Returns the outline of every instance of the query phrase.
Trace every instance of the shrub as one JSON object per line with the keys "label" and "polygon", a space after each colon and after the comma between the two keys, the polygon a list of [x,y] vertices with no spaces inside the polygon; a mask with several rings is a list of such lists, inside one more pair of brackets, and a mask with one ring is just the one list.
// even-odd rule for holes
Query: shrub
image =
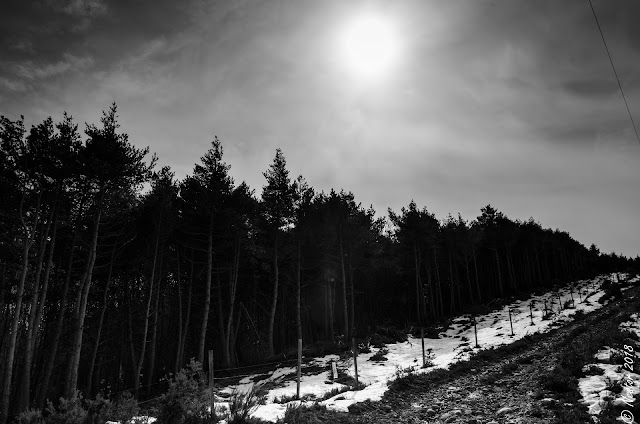
{"label": "shrub", "polygon": [[509,362],[502,366],[502,368],[501,373],[506,375],[507,374],[511,374],[516,371],[519,367],[518,363],[514,362]]}
{"label": "shrub", "polygon": [[18,415],[15,421],[16,424],[43,424],[45,423],[44,419],[40,410],[32,409],[28,409],[30,410],[25,411]]}
{"label": "shrub", "polygon": [[275,397],[273,400],[273,403],[283,404],[288,403],[292,401],[298,400],[298,397],[296,393],[289,395],[283,395],[279,397]]}
{"label": "shrub", "polygon": [[139,408],[136,399],[132,396],[130,392],[126,391],[120,394],[116,399],[115,402],[112,402],[106,413],[107,420],[123,423],[127,423],[135,416],[139,414]]}
{"label": "shrub", "polygon": [[213,415],[209,411],[209,402],[206,390],[206,379],[200,363],[191,359],[190,363],[173,377],[169,376],[167,380],[169,384],[169,390],[160,398],[160,405],[157,418],[159,424],[180,424],[212,421]]}
{"label": "shrub", "polygon": [[386,355],[388,354],[388,350],[386,347],[382,347],[373,355],[369,358],[369,361],[385,361],[387,360]]}
{"label": "shrub", "polygon": [[565,370],[576,377],[583,377],[584,373],[582,369],[585,363],[591,362],[592,353],[588,350],[589,346],[579,346],[576,342],[567,348],[561,357],[560,364],[563,370]]}
{"label": "shrub", "polygon": [[621,289],[620,284],[615,284],[609,280],[602,284],[602,288],[605,292],[603,296],[599,299],[599,303],[605,303],[608,299],[614,300],[623,296]]}
{"label": "shrub", "polygon": [[228,424],[258,423],[263,421],[255,419],[250,418],[250,414],[258,407],[258,399],[256,387],[254,384],[249,391],[244,393],[233,390],[229,405],[229,413]]}
{"label": "shrub", "polygon": [[345,416],[345,414],[334,411],[328,410],[325,406],[315,403],[311,406],[295,405],[288,405],[283,418],[277,421],[278,423],[297,424],[313,424],[332,423],[336,424],[341,423],[345,423],[349,420]]}
{"label": "shrub", "polygon": [[598,375],[603,375],[605,371],[601,367],[592,364],[588,366],[585,370],[585,375],[589,376]]}
{"label": "shrub", "polygon": [[395,379],[388,382],[388,386],[393,389],[402,391],[410,389],[414,387],[418,380],[418,376],[415,372],[415,367],[410,367],[402,368],[396,365]]}
{"label": "shrub", "polygon": [[58,405],[54,406],[50,401],[44,411],[32,409],[26,411],[20,414],[16,419],[16,423],[23,424],[101,424],[107,421],[118,421],[124,423],[130,421],[132,417],[138,413],[138,408],[137,403],[127,391],[118,402],[114,403],[105,398],[100,394],[94,399],[84,399],[79,391],[76,391],[73,397],[68,399],[60,398]]}
{"label": "shrub", "polygon": [[425,357],[424,364],[421,368],[427,368],[432,367],[436,364],[434,364],[435,355],[432,351],[432,349],[429,349],[429,351],[425,353]]}
{"label": "shrub", "polygon": [[55,407],[49,400],[48,405],[45,409],[46,420],[46,424],[83,424],[87,418],[87,411],[82,406],[82,396],[79,391],[75,391],[73,396],[69,399],[61,398],[57,407]]}
{"label": "shrub", "polygon": [[370,342],[369,340],[366,344],[362,343],[361,342],[358,346],[358,349],[359,353],[371,353]]}
{"label": "shrub", "polygon": [[574,320],[575,321],[579,321],[585,318],[586,317],[586,313],[581,309],[577,310],[576,311],[572,316],[572,317]]}
{"label": "shrub", "polygon": [[547,389],[557,393],[566,393],[571,392],[577,389],[577,386],[574,377],[562,367],[556,366],[552,372],[542,377],[542,385]]}
{"label": "shrub", "polygon": [[84,403],[85,408],[87,412],[87,415],[84,422],[86,424],[103,424],[106,420],[106,416],[111,408],[112,404],[109,400],[104,398],[101,394],[98,394],[94,400],[87,399]]}

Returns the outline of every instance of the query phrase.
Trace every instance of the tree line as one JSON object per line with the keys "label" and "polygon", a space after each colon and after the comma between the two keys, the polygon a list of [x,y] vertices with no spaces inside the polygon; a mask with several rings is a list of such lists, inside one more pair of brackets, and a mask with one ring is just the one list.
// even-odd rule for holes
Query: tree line
{"label": "tree line", "polygon": [[588,249],[564,231],[545,229],[532,218],[526,221],[512,220],[488,204],[472,221],[450,215],[441,220],[414,202],[381,218],[355,200],[354,194],[343,190],[317,193],[302,176],[291,178],[281,149],[263,173],[265,182],[259,197],[245,182],[237,184],[229,174],[230,166],[224,160],[222,143],[216,138],[189,175],[179,181],[167,165],[156,169],[157,157],[133,145],[118,124],[116,104],[103,114],[99,125],[87,124],[83,135],[69,114],[55,124],[50,117],[27,131],[23,120],[0,119],[0,424],[11,415],[81,390],[86,396],[132,388],[137,397],[148,396],[161,378],[182,368],[192,357],[203,363],[206,349],[216,351],[216,367],[227,368],[269,361],[289,353],[301,337],[307,347],[319,342],[336,343],[369,334],[380,324],[428,326],[499,298],[546,289],[578,279],[640,265],[640,260],[600,252],[594,244]]}

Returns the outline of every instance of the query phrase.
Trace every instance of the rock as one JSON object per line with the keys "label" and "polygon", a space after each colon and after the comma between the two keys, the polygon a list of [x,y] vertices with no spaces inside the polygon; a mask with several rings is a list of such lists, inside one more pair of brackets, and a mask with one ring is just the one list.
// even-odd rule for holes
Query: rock
{"label": "rock", "polygon": [[432,409],[430,408],[425,411],[425,414],[426,412],[427,416],[432,417],[436,415],[436,412]]}
{"label": "rock", "polygon": [[504,408],[499,409],[496,414],[498,416],[500,416],[512,411],[514,409],[510,407],[502,407]]}
{"label": "rock", "polygon": [[462,415],[462,411],[458,409],[457,410],[453,410],[443,414],[440,417],[440,419],[446,421],[444,422],[449,422],[448,420],[457,416]]}

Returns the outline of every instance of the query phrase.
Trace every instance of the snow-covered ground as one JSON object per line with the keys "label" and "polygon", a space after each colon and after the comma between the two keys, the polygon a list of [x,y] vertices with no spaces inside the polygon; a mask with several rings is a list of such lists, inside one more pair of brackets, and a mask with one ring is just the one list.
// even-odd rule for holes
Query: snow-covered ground
{"label": "snow-covered ground", "polygon": [[[516,301],[494,312],[476,317],[479,349],[475,347],[474,328],[469,315],[458,316],[446,331],[441,332],[439,339],[425,339],[425,347],[434,366],[422,369],[422,355],[421,340],[410,335],[407,342],[388,345],[387,360],[382,362],[368,361],[379,349],[371,348],[371,353],[360,353],[357,360],[359,381],[367,385],[363,390],[342,392],[321,402],[330,409],[346,411],[349,405],[367,400],[379,400],[387,389],[387,383],[395,378],[399,371],[411,368],[417,373],[428,372],[435,368],[446,368],[454,362],[468,359],[470,354],[479,350],[510,343],[532,333],[544,332],[570,321],[577,311],[591,312],[604,306],[597,301],[604,295],[601,285],[607,277],[617,283],[617,274],[575,282],[573,292],[566,288],[536,296],[524,301]],[[255,385],[269,384],[275,387],[268,391],[266,404],[258,406],[252,415],[270,421],[275,421],[283,416],[288,404],[297,404],[301,401],[292,401],[288,403],[275,403],[273,399],[292,396],[296,394],[295,366],[275,369],[266,379],[263,374],[259,382],[254,383],[259,374],[244,377],[238,384],[221,389],[215,406],[223,408],[228,407],[228,396],[234,391],[247,392]],[[354,376],[353,359],[342,360],[336,355],[329,355],[313,359],[306,367],[322,367],[324,371],[314,374],[301,376],[301,395],[318,399],[330,391],[345,385],[330,382],[329,372],[332,360],[349,375]],[[547,309],[554,312],[550,319],[542,320],[546,300]],[[595,383],[581,383],[591,391],[595,390]],[[573,297],[572,307],[564,309],[565,303]],[[509,310],[511,314],[513,336],[509,317]],[[615,371],[613,366],[607,373]],[[533,302],[532,312],[529,305]]]}
{"label": "snow-covered ground", "polygon": [[[579,390],[583,397],[583,402],[588,406],[590,414],[598,415],[609,401],[628,410],[633,408],[635,402],[634,397],[640,390],[640,376],[632,371],[637,369],[639,357],[638,352],[639,346],[626,345],[614,347],[605,346],[594,356],[595,362],[584,367],[585,372],[592,367],[597,367],[604,372],[600,375],[590,375],[579,380]],[[632,315],[628,321],[620,324],[620,328],[634,333],[640,338],[640,315],[636,313]],[[612,364],[611,357],[617,355],[628,358],[625,362],[629,365]],[[629,424],[636,423],[632,415],[626,415],[625,422]],[[610,389],[617,385],[623,389],[620,393],[616,393]]]}

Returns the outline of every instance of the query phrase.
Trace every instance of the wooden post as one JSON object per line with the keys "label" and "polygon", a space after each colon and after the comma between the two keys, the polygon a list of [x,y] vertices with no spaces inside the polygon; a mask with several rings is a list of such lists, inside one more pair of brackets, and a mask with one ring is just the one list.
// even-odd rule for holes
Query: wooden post
{"label": "wooden post", "polygon": [[557,295],[559,303],[559,311],[562,311],[563,309],[562,303],[559,291],[557,294]]}
{"label": "wooden post", "polygon": [[531,325],[534,325],[532,310],[532,308],[533,302],[530,302],[530,311]]}
{"label": "wooden post", "polygon": [[511,313],[511,309],[509,307],[508,311],[509,313],[509,317],[511,329],[511,336],[514,336],[512,321]]}
{"label": "wooden post", "polygon": [[425,348],[424,341],[424,329],[421,329],[421,334],[422,350],[423,368],[427,367],[426,366]]}
{"label": "wooden post", "polygon": [[543,318],[546,318],[548,314],[547,311],[547,301],[545,298],[544,303],[544,314]]}
{"label": "wooden post", "polygon": [[332,379],[335,383],[335,381],[338,377],[336,362],[334,361],[331,362],[332,374]]}
{"label": "wooden post", "polygon": [[357,356],[357,352],[356,347],[355,338],[352,338],[353,360],[354,359],[355,379],[355,389],[357,389],[359,385],[358,378]]}
{"label": "wooden post", "polygon": [[582,291],[581,287],[578,291],[580,300],[580,303],[584,302],[582,300]]}
{"label": "wooden post", "polygon": [[210,402],[211,408],[211,417],[215,417],[215,406],[214,389],[213,385],[214,377],[214,372],[213,363],[214,361],[213,350],[209,350],[208,353],[209,377]]}
{"label": "wooden post", "polygon": [[300,386],[301,374],[302,352],[302,340],[300,337],[298,340],[298,359],[297,380],[297,398],[299,401],[300,397]]}
{"label": "wooden post", "polygon": [[575,303],[573,295],[573,286],[570,286],[570,294],[573,308],[574,306],[575,308]]}
{"label": "wooden post", "polygon": [[477,322],[475,316],[473,318],[474,327],[475,337],[475,347],[478,348],[480,347],[478,343],[477,328]]}

